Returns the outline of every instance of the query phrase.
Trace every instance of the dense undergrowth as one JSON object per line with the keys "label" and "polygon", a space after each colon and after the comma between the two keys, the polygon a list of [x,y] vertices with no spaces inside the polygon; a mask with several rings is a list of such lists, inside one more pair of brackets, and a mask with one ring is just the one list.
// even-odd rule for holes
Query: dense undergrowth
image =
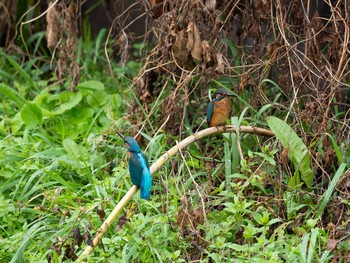
{"label": "dense undergrowth", "polygon": [[[340,178],[349,178],[344,173],[349,167],[350,154],[347,148],[348,141],[338,142],[336,132],[324,134],[307,147],[287,123],[280,120],[286,117],[278,87],[275,83],[271,88],[276,101],[257,110],[248,103],[249,91],[242,92],[233,104],[237,115],[228,120],[233,124],[270,127],[278,138],[265,138],[249,134],[226,134],[214,136],[195,142],[168,162],[154,175],[151,200],[145,201],[136,196],[91,255],[90,262],[189,262],[197,260],[201,262],[329,262],[333,260],[347,261],[348,253],[347,224],[349,200],[339,186]],[[112,72],[108,72],[109,67],[101,46],[106,32],[102,31],[97,41],[79,41],[78,64],[82,66],[81,78],[74,92],[68,91],[70,82],[58,83],[50,68],[50,61],[33,57],[24,61],[0,50],[0,113],[0,258],[2,262],[56,262],[76,259],[91,239],[105,218],[131,186],[127,171],[127,156],[122,142],[115,134],[116,129],[126,134],[135,134],[138,130],[128,122],[130,118],[147,121],[147,129],[142,130],[142,147],[151,163],[178,141],[180,136],[166,134],[158,122],[149,120],[145,109],[130,117],[125,110],[138,99],[133,92],[131,81],[143,65],[138,62],[129,62],[124,65],[111,64]],[[327,183],[318,181],[317,172],[312,169],[309,152],[316,151],[324,157],[324,142],[332,150],[336,159],[331,162],[331,176]],[[185,118],[182,138],[192,134],[205,117],[206,98],[202,110],[192,113],[192,122]],[[162,113],[158,106],[169,95],[166,89],[150,107],[156,120]],[[231,80],[226,77],[212,84],[231,88]],[[333,212],[335,206],[343,206],[344,216]]]}

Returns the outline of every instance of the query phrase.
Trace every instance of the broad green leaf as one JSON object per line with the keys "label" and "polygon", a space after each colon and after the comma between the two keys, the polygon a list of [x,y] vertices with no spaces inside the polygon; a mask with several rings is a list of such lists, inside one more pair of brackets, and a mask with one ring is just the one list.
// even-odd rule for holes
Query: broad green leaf
{"label": "broad green leaf", "polygon": [[38,127],[36,126],[41,126],[43,119],[42,111],[41,110],[36,104],[29,102],[21,109],[21,117],[27,127],[31,129]]}
{"label": "broad green leaf", "polygon": [[46,90],[45,90],[36,98],[36,102],[38,106],[42,108],[43,113],[48,116],[59,115],[73,108],[79,104],[83,97],[81,92],[73,92],[67,91],[56,94],[51,94]]}
{"label": "broad green leaf", "polygon": [[311,187],[313,178],[313,172],[310,167],[310,154],[307,152],[302,159],[300,163],[296,166],[296,170],[300,172],[302,180],[305,182],[308,187]]}
{"label": "broad green leaf", "polygon": [[96,107],[100,107],[106,104],[111,98],[112,97],[103,90],[98,90],[93,92],[87,96],[87,100],[90,106],[94,108]]}
{"label": "broad green leaf", "polygon": [[69,157],[73,159],[78,159],[79,155],[79,148],[78,146],[73,140],[69,139],[64,139],[63,144],[64,149],[67,151]]}
{"label": "broad green leaf", "polygon": [[78,84],[77,88],[83,90],[94,91],[99,90],[103,90],[105,89],[104,84],[98,81],[92,80],[88,81],[86,81],[79,84]]}
{"label": "broad green leaf", "polygon": [[92,118],[94,111],[93,109],[85,107],[75,107],[69,111],[70,122],[74,124],[79,124],[79,123],[87,121],[90,118]]}
{"label": "broad green leaf", "polygon": [[283,147],[288,149],[288,157],[292,162],[296,170],[296,175],[299,171],[303,181],[305,182],[306,186],[310,188],[312,184],[313,176],[313,172],[310,167],[310,155],[306,146],[289,125],[282,120],[272,116],[267,118],[268,127],[269,126],[281,143]]}
{"label": "broad green leaf", "polygon": [[59,104],[57,108],[50,112],[51,114],[56,115],[62,114],[64,112],[71,109],[77,105],[81,100],[82,98],[82,94],[79,92],[71,93],[73,92],[68,91],[66,92],[61,93],[58,99],[58,104]]}

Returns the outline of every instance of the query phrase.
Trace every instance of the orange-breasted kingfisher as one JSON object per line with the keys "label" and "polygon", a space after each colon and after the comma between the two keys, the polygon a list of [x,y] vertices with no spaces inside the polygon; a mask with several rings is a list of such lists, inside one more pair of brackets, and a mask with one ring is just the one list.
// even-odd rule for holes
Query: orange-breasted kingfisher
{"label": "orange-breasted kingfisher", "polygon": [[209,103],[207,109],[207,118],[206,116],[207,124],[211,127],[216,126],[225,125],[227,119],[229,115],[231,110],[231,106],[229,98],[235,96],[235,95],[223,88],[219,88],[216,92],[213,93],[212,99]]}
{"label": "orange-breasted kingfisher", "polygon": [[125,145],[128,150],[129,160],[128,165],[129,163],[129,170],[132,183],[137,186],[140,190],[140,198],[145,199],[150,199],[150,191],[152,184],[152,177],[150,172],[149,165],[147,158],[141,151],[140,147],[135,139],[129,136],[124,136],[117,131],[118,135],[123,138]]}

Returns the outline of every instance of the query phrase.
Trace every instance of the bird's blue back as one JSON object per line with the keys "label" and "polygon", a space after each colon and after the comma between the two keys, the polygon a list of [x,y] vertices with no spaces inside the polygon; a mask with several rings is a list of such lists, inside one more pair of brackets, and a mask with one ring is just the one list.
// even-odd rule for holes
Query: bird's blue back
{"label": "bird's blue back", "polygon": [[212,117],[214,111],[214,107],[215,101],[213,100],[211,100],[208,105],[207,110],[207,114],[206,119],[208,126],[210,123],[210,121]]}
{"label": "bird's blue back", "polygon": [[146,199],[150,198],[150,191],[152,183],[152,177],[149,168],[149,164],[145,155],[141,152],[131,152],[131,154],[129,162],[129,170],[131,178],[132,183],[138,187],[140,188],[140,197],[144,199]]}

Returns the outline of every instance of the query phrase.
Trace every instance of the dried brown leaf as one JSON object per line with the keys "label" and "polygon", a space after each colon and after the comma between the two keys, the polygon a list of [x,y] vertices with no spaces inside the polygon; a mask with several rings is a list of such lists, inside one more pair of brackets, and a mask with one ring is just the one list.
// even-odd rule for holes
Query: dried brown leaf
{"label": "dried brown leaf", "polygon": [[249,27],[248,31],[248,35],[257,40],[260,38],[260,25],[258,21],[259,20],[254,20],[250,26]]}
{"label": "dried brown leaf", "polygon": [[116,231],[120,231],[125,225],[128,221],[128,220],[125,214],[124,214],[120,216],[118,220],[118,225],[117,223]]}
{"label": "dried brown leaf", "polygon": [[104,210],[103,209],[99,210],[101,209],[96,208],[96,211],[101,221],[103,222],[106,214]]}
{"label": "dried brown leaf", "polygon": [[74,248],[69,244],[68,244],[64,246],[65,248],[65,252],[63,258],[63,260],[72,259],[74,261],[78,258],[74,251]]}
{"label": "dried brown leaf", "polygon": [[194,218],[193,222],[195,226],[198,224],[204,224],[204,219],[203,210],[200,207],[196,208],[193,212],[193,218]]}
{"label": "dried brown leaf", "polygon": [[77,245],[80,247],[83,241],[83,237],[80,232],[80,229],[78,227],[71,229],[71,236],[73,239],[73,246],[74,248],[76,244]]}
{"label": "dried brown leaf", "polygon": [[84,234],[83,236],[85,241],[87,245],[92,246],[93,246],[93,240],[92,240],[90,232],[86,229],[85,228]]}
{"label": "dried brown leaf", "polygon": [[268,44],[267,49],[267,53],[271,60],[275,60],[277,57],[279,48],[283,45],[282,44],[276,40],[273,42]]}
{"label": "dried brown leaf", "polygon": [[196,25],[195,23],[193,29],[195,30],[193,31],[194,37],[194,46],[192,51],[191,52],[193,58],[199,61],[201,61],[202,47],[201,39],[199,31]]}
{"label": "dried brown leaf", "polygon": [[187,46],[186,44],[187,49],[195,60],[201,61],[202,49],[202,45],[201,40],[200,33],[195,23],[191,21],[192,22],[189,22],[187,30],[188,37]]}
{"label": "dried brown leaf", "polygon": [[208,41],[207,40],[203,40],[202,42],[202,46],[203,56],[204,62],[209,62],[211,59],[211,48]]}
{"label": "dried brown leaf", "polygon": [[329,239],[328,238],[327,243],[326,249],[329,250],[334,250],[337,246],[339,241],[334,239]]}
{"label": "dried brown leaf", "polygon": [[223,54],[219,53],[217,53],[216,56],[217,61],[217,65],[215,69],[215,71],[221,74],[225,73],[224,72],[225,67],[223,58]]}
{"label": "dried brown leaf", "polygon": [[212,11],[216,9],[217,1],[215,0],[206,0],[205,3],[205,7],[206,7],[208,11]]}
{"label": "dried brown leaf", "polygon": [[185,64],[188,59],[188,55],[189,53],[187,48],[186,47],[187,43],[188,45],[188,41],[185,37],[185,31],[183,30],[179,32],[178,36],[177,36],[174,44],[172,47],[173,54],[176,59],[177,63],[182,66],[185,65]]}
{"label": "dried brown leaf", "polygon": [[51,49],[55,48],[58,42],[58,40],[60,36],[60,27],[59,14],[57,10],[57,6],[56,5],[52,7],[52,3],[50,3],[49,6],[50,7],[46,15],[46,19],[47,23],[46,32],[47,45],[49,49]]}
{"label": "dried brown leaf", "polygon": [[192,48],[193,50],[194,44],[194,33],[193,35],[194,28],[194,24],[193,22],[189,22],[187,29],[187,36],[188,34],[187,42],[187,46],[186,46],[188,51],[191,52]]}

